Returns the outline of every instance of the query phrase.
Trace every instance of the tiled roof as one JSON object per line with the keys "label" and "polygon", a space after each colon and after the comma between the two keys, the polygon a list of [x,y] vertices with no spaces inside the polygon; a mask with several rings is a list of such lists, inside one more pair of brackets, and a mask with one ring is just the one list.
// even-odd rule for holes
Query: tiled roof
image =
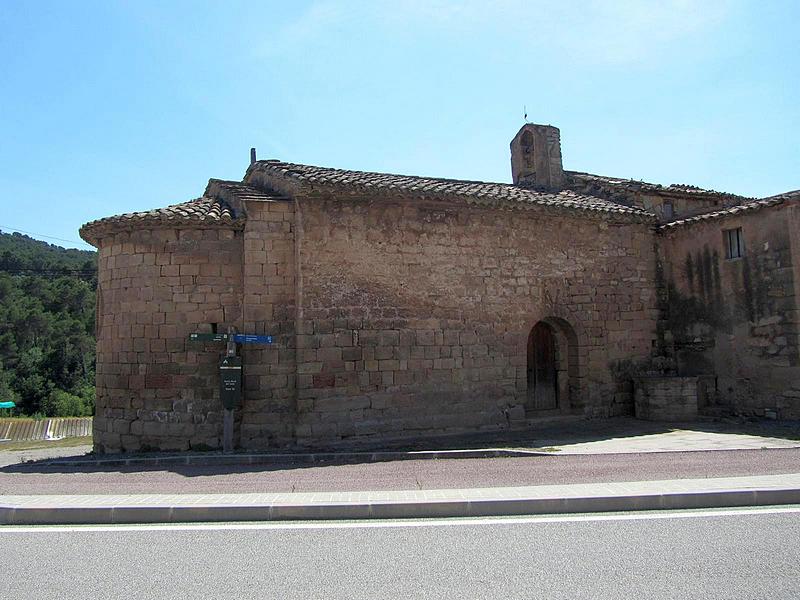
{"label": "tiled roof", "polygon": [[574,171],[565,171],[565,175],[574,183],[579,183],[589,185],[593,184],[601,186],[606,186],[621,191],[633,192],[674,193],[707,197],[712,196],[728,200],[737,199],[743,201],[752,199],[734,194],[707,189],[685,184],[673,184],[666,186],[642,181],[610,177]]}
{"label": "tiled roof", "polygon": [[243,221],[225,201],[207,197],[203,197],[190,201],[147,211],[128,213],[92,221],[84,225],[79,232],[82,238],[91,244],[96,245],[97,240],[104,235],[146,226],[202,227],[207,228],[226,227],[239,228],[243,226]]}
{"label": "tiled roof", "polygon": [[552,192],[540,192],[509,184],[424,177],[346,170],[275,161],[258,161],[249,168],[245,181],[265,181],[285,193],[301,190],[305,192],[333,192],[352,195],[377,194],[422,199],[461,199],[470,204],[526,209],[539,207],[572,212],[581,212],[597,216],[602,214],[627,220],[651,221],[656,218],[649,212],[633,207],[624,206],[611,201],[570,191]]}
{"label": "tiled roof", "polygon": [[739,205],[716,211],[701,214],[677,220],[661,225],[658,229],[667,231],[682,226],[709,220],[720,219],[752,212],[766,208],[783,204],[790,201],[800,201],[800,190],[795,190],[790,192],[757,200],[753,200]]}
{"label": "tiled roof", "polygon": [[210,178],[204,196],[209,197],[216,197],[223,194],[226,198],[230,196],[241,201],[267,201],[285,199],[285,197],[275,193],[264,191],[239,181],[234,181],[215,179]]}

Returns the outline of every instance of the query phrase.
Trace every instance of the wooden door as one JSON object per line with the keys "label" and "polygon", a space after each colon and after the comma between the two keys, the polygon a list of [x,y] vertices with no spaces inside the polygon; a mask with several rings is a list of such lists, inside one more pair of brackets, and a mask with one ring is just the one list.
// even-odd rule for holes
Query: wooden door
{"label": "wooden door", "polygon": [[558,385],[555,336],[551,326],[540,321],[532,330],[529,336],[527,353],[528,357],[528,393],[533,409],[556,409],[558,401]]}

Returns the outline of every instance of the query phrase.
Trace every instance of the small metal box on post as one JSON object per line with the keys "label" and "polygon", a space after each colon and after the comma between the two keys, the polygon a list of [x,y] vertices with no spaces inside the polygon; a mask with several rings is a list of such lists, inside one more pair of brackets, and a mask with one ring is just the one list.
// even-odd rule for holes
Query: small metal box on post
{"label": "small metal box on post", "polygon": [[225,354],[221,359],[219,368],[220,376],[220,399],[223,406],[223,452],[228,453],[233,452],[234,411],[239,407],[241,401],[243,374],[242,359],[237,353],[238,344],[272,344],[273,340],[271,335],[237,334],[234,327],[228,327],[228,333],[192,333],[189,337],[190,341],[213,342],[226,342],[226,349]]}

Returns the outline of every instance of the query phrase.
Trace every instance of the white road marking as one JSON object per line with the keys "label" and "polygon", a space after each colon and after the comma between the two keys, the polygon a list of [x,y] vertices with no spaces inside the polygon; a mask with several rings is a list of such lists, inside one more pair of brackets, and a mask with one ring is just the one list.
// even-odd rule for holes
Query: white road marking
{"label": "white road marking", "polygon": [[0,526],[0,533],[118,532],[139,531],[211,531],[234,530],[309,530],[377,528],[433,527],[502,525],[552,523],[655,520],[720,517],[773,514],[800,514],[800,506],[723,510],[710,510],[613,514],[595,514],[552,516],[497,517],[409,520],[322,521],[314,522],[255,522],[209,523],[144,524],[45,526]]}

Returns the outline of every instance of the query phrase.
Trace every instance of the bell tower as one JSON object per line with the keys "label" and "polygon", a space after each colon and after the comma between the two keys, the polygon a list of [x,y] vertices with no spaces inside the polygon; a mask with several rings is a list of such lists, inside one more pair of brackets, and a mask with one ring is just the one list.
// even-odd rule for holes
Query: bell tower
{"label": "bell tower", "polygon": [[519,131],[511,142],[511,162],[513,183],[538,190],[557,191],[562,189],[563,170],[560,143],[560,132],[558,128],[552,126],[526,123]]}

